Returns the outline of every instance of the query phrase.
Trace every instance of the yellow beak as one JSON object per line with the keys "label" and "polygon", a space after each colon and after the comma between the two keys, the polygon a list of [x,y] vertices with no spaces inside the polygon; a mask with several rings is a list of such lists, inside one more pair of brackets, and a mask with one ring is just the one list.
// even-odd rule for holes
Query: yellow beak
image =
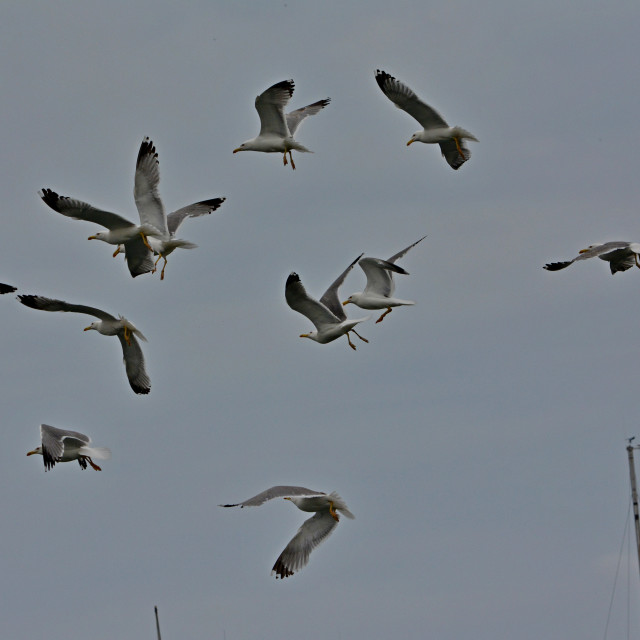
{"label": "yellow beak", "polygon": [[29,452],[25,455],[28,456],[33,455],[38,453],[38,451],[36,450],[34,450]]}
{"label": "yellow beak", "polygon": [[406,146],[409,146],[414,142],[416,141],[412,139],[410,140],[406,143]]}
{"label": "yellow beak", "polygon": [[347,301],[342,302],[343,307],[344,306],[352,302],[349,300],[345,300]]}
{"label": "yellow beak", "polygon": [[86,327],[82,330],[85,331],[91,330],[91,326],[87,326],[89,327]]}
{"label": "yellow beak", "polygon": [[238,152],[243,150],[241,148],[237,148],[233,150],[234,155],[237,151]]}
{"label": "yellow beak", "polygon": [[88,240],[94,239],[98,239],[97,238],[95,235],[93,236],[88,237]]}

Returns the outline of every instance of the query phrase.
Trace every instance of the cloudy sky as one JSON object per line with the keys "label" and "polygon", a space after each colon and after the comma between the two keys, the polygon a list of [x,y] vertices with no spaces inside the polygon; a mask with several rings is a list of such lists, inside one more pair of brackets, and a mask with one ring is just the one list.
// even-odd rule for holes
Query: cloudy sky
{"label": "cloudy sky", "polygon": [[[603,637],[629,500],[625,439],[638,433],[640,274],[636,269],[611,277],[607,264],[594,259],[551,274],[541,268],[597,241],[640,240],[638,9],[637,2],[372,2],[69,2],[3,2],[0,11],[2,97],[0,280],[21,290],[126,314],[150,339],[144,348],[153,388],[149,396],[134,396],[127,383],[116,341],[83,331],[87,317],[27,310],[11,296],[1,297],[2,359],[0,618],[6,639],[154,639],[153,606],[159,607],[164,639],[436,638],[440,640]],[[228,198],[217,214],[185,222],[179,234],[200,248],[171,255],[164,282],[149,274],[133,279],[109,246],[85,240],[99,228],[55,214],[36,195],[43,186],[134,218],[133,179],[136,154],[144,135],[154,140],[160,159],[160,192],[168,210],[217,195]],[[386,258],[428,233],[428,237],[399,263],[411,273],[398,279],[397,294],[417,303],[362,327],[356,353],[342,339],[325,346],[297,338],[312,325],[285,305],[284,282],[293,269],[315,297],[360,253]],[[344,520],[301,572],[282,582],[270,576],[271,565],[306,516],[281,499],[257,509],[223,510],[215,505],[245,499],[274,484],[296,484],[342,494],[357,520]],[[302,127],[297,138],[315,153],[294,155],[297,171],[282,166],[281,156],[231,151],[259,131],[254,97],[275,82],[290,78],[296,83],[292,109],[331,96],[332,104]],[[405,82],[447,119],[477,135],[468,164],[453,172],[433,145],[405,145],[419,125],[384,98],[373,77],[379,67]],[[70,462],[45,473],[41,458],[24,456],[37,445],[40,422],[82,431],[114,452],[100,474]],[[608,637],[626,632],[626,584],[618,585]],[[631,633],[639,633],[636,564],[631,564]],[[364,275],[356,266],[340,293],[362,290]]]}

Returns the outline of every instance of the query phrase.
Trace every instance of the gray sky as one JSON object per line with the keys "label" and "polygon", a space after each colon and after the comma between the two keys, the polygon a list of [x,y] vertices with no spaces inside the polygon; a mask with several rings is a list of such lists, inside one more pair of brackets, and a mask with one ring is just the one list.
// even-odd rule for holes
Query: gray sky
{"label": "gray sky", "polygon": [[[606,240],[640,240],[638,218],[638,7],[636,2],[529,3],[321,2],[5,2],[0,6],[3,224],[0,278],[21,290],[126,314],[150,339],[144,347],[153,391],[145,398],[130,392],[115,340],[82,331],[87,318],[27,310],[11,296],[0,297],[3,334],[3,445],[0,451],[2,531],[0,618],[5,638],[154,638],[153,604],[159,608],[164,639],[436,638],[440,640],[602,637],[629,497],[624,439],[638,432],[639,272],[612,275],[598,259],[548,274],[543,263],[571,258],[584,246]],[[204,198],[227,196],[219,213],[184,223],[180,235],[200,248],[171,255],[164,282],[147,274],[134,280],[109,246],[85,240],[99,228],[57,215],[36,194],[43,186],[132,217],[134,158],[145,134],[154,141],[160,158],[160,191],[168,211]],[[285,305],[284,282],[293,269],[315,297],[360,253],[386,258],[425,234],[429,236],[400,262],[412,275],[398,278],[397,294],[418,302],[360,330],[371,341],[353,352],[343,339],[325,346],[297,338],[312,325]],[[343,521],[300,573],[282,582],[269,576],[272,563],[306,516],[282,500],[237,512],[216,507],[282,483],[341,493],[357,519]],[[290,77],[296,81],[292,109],[331,96],[331,105],[301,128],[298,139],[316,153],[294,155],[297,171],[282,166],[281,156],[231,151],[259,131],[253,98],[271,84]],[[403,80],[448,120],[476,134],[469,163],[452,172],[434,146],[405,143],[420,126],[386,100],[373,79],[377,67]],[[45,474],[41,459],[23,455],[38,444],[40,422],[82,431],[114,452],[100,474],[66,463]],[[363,287],[363,273],[356,267],[341,290],[345,297]],[[614,604],[613,632],[625,632],[624,596]],[[640,595],[634,578],[631,602]]]}

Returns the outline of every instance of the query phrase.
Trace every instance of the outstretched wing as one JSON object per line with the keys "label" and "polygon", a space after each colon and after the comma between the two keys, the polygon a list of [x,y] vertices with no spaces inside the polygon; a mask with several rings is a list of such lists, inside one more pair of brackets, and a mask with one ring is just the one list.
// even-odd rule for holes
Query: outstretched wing
{"label": "outstretched wing", "polygon": [[183,221],[188,217],[198,217],[203,215],[210,214],[218,209],[227,198],[215,198],[198,202],[187,206],[169,214],[167,217],[168,230],[171,236],[175,235],[177,230]]}
{"label": "outstretched wing", "polygon": [[329,287],[320,299],[320,303],[324,305],[341,321],[347,320],[347,317],[344,308],[339,299],[338,294],[339,287],[342,285],[347,275],[358,262],[364,254],[362,253],[347,267]]}
{"label": "outstretched wing", "polygon": [[425,235],[417,241],[390,257],[387,262],[391,263],[395,263],[399,259],[403,257],[408,251],[418,244],[428,236]]}
{"label": "outstretched wing", "polygon": [[341,322],[341,320],[324,305],[309,296],[301,282],[297,273],[293,272],[287,278],[285,289],[285,297],[288,305],[294,310],[307,317],[314,325],[320,331],[320,327]]}
{"label": "outstretched wing", "polygon": [[259,115],[261,124],[260,135],[276,135],[280,137],[289,137],[290,133],[287,124],[284,113],[284,109],[288,103],[294,91],[295,85],[293,80],[286,80],[274,84],[257,97],[255,101],[255,107]]}
{"label": "outstretched wing", "polygon": [[337,525],[337,521],[332,516],[328,510],[318,512],[303,523],[296,534],[287,545],[278,558],[273,566],[272,573],[281,578],[289,577],[302,568],[308,563],[311,551],[330,535]]}
{"label": "outstretched wing", "polygon": [[331,99],[327,98],[298,109],[286,114],[286,122],[291,136],[294,136],[295,133],[304,119],[308,117],[316,114],[330,103]]}
{"label": "outstretched wing", "polygon": [[376,258],[368,257],[360,260],[359,264],[365,273],[367,280],[366,286],[363,293],[366,294],[372,293],[380,296],[389,297],[393,294],[395,287],[392,276],[392,272],[408,275],[407,271],[391,262]]}
{"label": "outstretched wing", "polygon": [[42,453],[44,462],[45,470],[51,469],[62,458],[66,441],[71,447],[78,448],[87,445],[91,442],[89,437],[81,433],[73,431],[60,429],[46,424],[40,424],[42,448]]}
{"label": "outstretched wing", "polygon": [[19,295],[18,298],[21,303],[26,306],[34,309],[53,312],[59,311],[64,312],[72,312],[85,314],[94,316],[102,320],[116,320],[115,317],[97,308],[81,305],[71,304],[60,300],[47,298],[42,296],[32,295]]}
{"label": "outstretched wing", "polygon": [[166,237],[169,235],[166,215],[158,192],[159,178],[159,166],[158,155],[154,145],[149,137],[145,137],[141,144],[138,155],[136,165],[134,188],[134,197],[142,225],[152,226]]}
{"label": "outstretched wing", "polygon": [[384,71],[376,70],[376,80],[380,88],[387,97],[399,108],[405,111],[419,122],[424,129],[431,129],[435,128],[448,127],[448,125],[438,112],[424,102],[407,86],[395,78]]}
{"label": "outstretched wing", "polygon": [[50,189],[44,188],[39,193],[40,197],[49,207],[65,216],[98,224],[110,230],[120,229],[137,226],[132,223],[121,216],[117,214],[98,209],[89,204],[79,200],[60,195]]}
{"label": "outstretched wing", "polygon": [[272,487],[241,503],[229,504],[222,504],[217,506],[226,507],[232,507],[239,506],[242,508],[246,506],[260,506],[269,500],[280,497],[299,496],[309,496],[326,495],[322,492],[319,492],[307,489],[303,487],[279,485]]}
{"label": "outstretched wing", "polygon": [[129,335],[129,344],[125,339],[123,333],[118,333],[118,338],[121,344],[126,372],[132,390],[137,394],[149,394],[151,387],[151,383],[145,368],[145,363],[143,354],[139,343],[134,334]]}
{"label": "outstretched wing", "polygon": [[13,292],[17,290],[17,288],[13,286],[1,283],[0,284],[0,295],[9,293]]}

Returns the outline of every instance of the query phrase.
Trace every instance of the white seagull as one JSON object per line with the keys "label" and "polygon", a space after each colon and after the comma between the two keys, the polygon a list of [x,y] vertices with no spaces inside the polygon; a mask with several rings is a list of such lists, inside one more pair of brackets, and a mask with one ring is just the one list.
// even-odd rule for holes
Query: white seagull
{"label": "white seagull", "polygon": [[393,273],[409,275],[407,271],[395,264],[396,260],[400,259],[412,248],[422,241],[427,236],[424,236],[403,250],[393,255],[387,260],[369,257],[360,259],[358,263],[365,273],[367,280],[364,292],[358,292],[351,295],[347,300],[341,304],[346,305],[351,303],[368,310],[387,309],[376,321],[377,324],[382,321],[386,315],[392,311],[392,307],[408,305],[414,305],[416,302],[394,298],[395,283],[393,277]]}
{"label": "white seagull", "polygon": [[602,260],[609,262],[612,275],[619,271],[625,271],[633,267],[634,265],[640,268],[638,257],[640,253],[640,243],[620,241],[612,241],[606,243],[594,244],[580,251],[578,256],[569,261],[550,263],[546,264],[543,268],[549,271],[557,271],[566,268],[574,262],[587,259],[594,257],[598,257]]}
{"label": "white seagull", "polygon": [[142,226],[156,230],[155,235],[149,235],[147,239],[150,247],[158,257],[154,267],[162,257],[164,263],[161,273],[161,280],[163,280],[168,256],[177,248],[193,249],[198,245],[175,237],[175,233],[183,221],[188,217],[196,217],[211,213],[220,207],[226,198],[216,198],[202,201],[189,205],[167,215],[158,192],[159,176],[159,166],[158,155],[154,145],[149,137],[145,137],[140,147],[136,167],[136,175],[134,191],[134,197],[139,213]]}
{"label": "white seagull", "polygon": [[347,518],[354,519],[355,517],[348,509],[343,499],[335,492],[328,494],[294,486],[275,486],[241,503],[218,505],[222,507],[249,506],[259,506],[271,499],[281,497],[292,502],[298,509],[308,512],[316,512],[314,516],[305,521],[277,559],[271,573],[282,579],[290,576],[308,564],[311,551],[330,535],[339,521],[338,510]]}
{"label": "white seagull", "polygon": [[150,380],[146,372],[143,352],[135,336],[146,342],[145,337],[132,323],[122,316],[117,318],[97,308],[81,305],[72,304],[59,300],[33,295],[18,295],[19,301],[26,306],[34,309],[53,312],[57,311],[78,313],[96,316],[99,320],[91,323],[84,331],[95,330],[103,335],[112,336],[117,336],[122,346],[123,356],[127,376],[131,387],[136,394],[149,394],[151,387]]}
{"label": "white seagull", "polygon": [[292,169],[296,168],[290,151],[311,152],[293,138],[302,121],[309,116],[316,114],[330,103],[330,98],[324,99],[291,112],[285,115],[284,110],[292,95],[295,87],[293,80],[285,80],[275,84],[256,97],[255,104],[260,120],[261,128],[258,136],[241,144],[233,153],[241,151],[255,151],[271,153],[275,152],[283,153],[283,164],[287,165],[287,153],[289,153]]}
{"label": "white seagull", "polygon": [[56,463],[77,460],[83,470],[87,468],[87,461],[95,471],[102,471],[100,467],[93,462],[92,458],[107,459],[111,458],[111,451],[104,447],[90,447],[91,440],[88,436],[75,431],[59,429],[42,423],[40,427],[41,439],[41,445],[26,454],[27,456],[38,454],[43,456],[45,471],[51,469]]}
{"label": "white seagull", "polygon": [[369,341],[357,333],[354,328],[358,323],[368,320],[369,316],[357,319],[348,320],[338,297],[338,290],[347,275],[363,254],[360,254],[329,287],[318,302],[309,296],[301,282],[297,273],[293,272],[287,278],[285,289],[285,295],[287,303],[292,309],[307,317],[316,326],[316,330],[299,336],[311,339],[321,344],[325,344],[345,335],[352,349],[356,349],[349,336],[350,330],[365,342]]}
{"label": "white seagull", "polygon": [[459,169],[470,157],[470,152],[466,147],[463,140],[467,139],[478,142],[477,138],[467,131],[458,126],[450,127],[437,111],[425,103],[407,86],[384,71],[376,70],[376,81],[385,95],[398,107],[417,120],[424,129],[413,134],[407,145],[408,146],[417,141],[425,143],[435,143],[440,145],[442,154],[450,166],[455,170]]}

